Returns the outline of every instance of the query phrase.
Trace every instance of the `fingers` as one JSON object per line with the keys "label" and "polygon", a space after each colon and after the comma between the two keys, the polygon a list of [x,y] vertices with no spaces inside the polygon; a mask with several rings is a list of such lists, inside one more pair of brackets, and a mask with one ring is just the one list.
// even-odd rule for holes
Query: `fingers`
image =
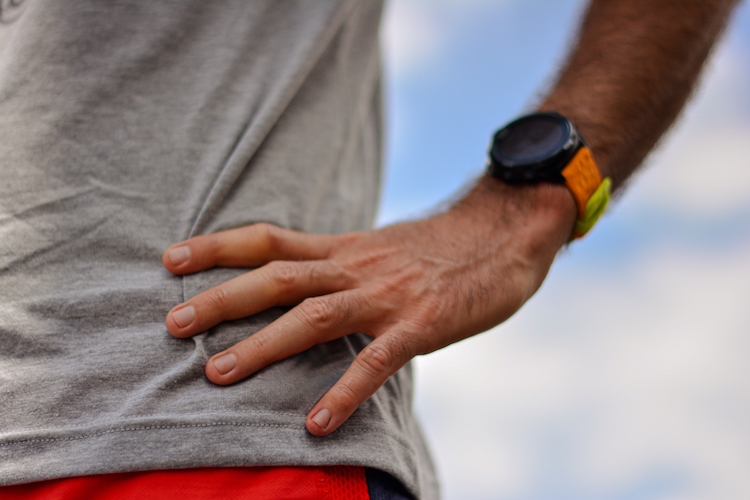
{"label": "fingers", "polygon": [[341,378],[321,399],[308,414],[306,421],[306,427],[311,434],[318,436],[327,435],[336,430],[342,423],[346,421],[357,408],[374,394],[388,379],[416,355],[416,351],[412,349],[405,334],[393,332],[377,337],[361,351]]}
{"label": "fingers", "polygon": [[284,229],[268,224],[261,223],[208,235],[198,236],[169,247],[162,256],[163,265],[171,272],[178,274],[192,273],[218,266],[229,267],[256,267],[274,260],[312,260],[323,259],[329,254],[336,237],[329,235],[315,235]]}
{"label": "fingers", "polygon": [[359,293],[347,291],[308,299],[260,331],[226,350],[211,357],[206,365],[206,375],[212,382],[223,385],[230,384],[243,379],[275,361],[281,360],[304,351],[317,344],[337,338],[357,330],[357,326],[368,320],[373,311],[363,303]]}
{"label": "fingers", "polygon": [[205,331],[223,321],[237,319],[255,314],[274,306],[296,304],[307,298],[331,293],[350,288],[354,282],[352,275],[334,262],[321,260],[300,262],[276,261],[210,289],[173,308],[167,315],[166,324],[168,331],[173,335],[181,338],[191,336]]}

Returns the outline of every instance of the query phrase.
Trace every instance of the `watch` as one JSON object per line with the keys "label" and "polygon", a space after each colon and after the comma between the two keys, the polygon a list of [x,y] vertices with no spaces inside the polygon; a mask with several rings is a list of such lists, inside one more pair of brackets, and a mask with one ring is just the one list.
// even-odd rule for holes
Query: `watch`
{"label": "watch", "polygon": [[523,116],[513,121],[495,133],[488,153],[487,166],[491,175],[508,183],[534,184],[540,182],[563,184],[570,190],[576,202],[578,214],[573,234],[573,238],[580,238],[590,230],[605,210],[611,195],[611,179],[607,177],[603,179],[589,149],[571,120],[555,112],[542,112]]}

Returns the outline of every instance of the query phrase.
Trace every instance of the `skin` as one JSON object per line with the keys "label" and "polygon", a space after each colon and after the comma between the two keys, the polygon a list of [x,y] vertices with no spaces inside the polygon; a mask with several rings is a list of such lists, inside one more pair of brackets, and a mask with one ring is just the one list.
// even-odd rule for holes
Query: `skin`
{"label": "skin", "polygon": [[[575,201],[565,186],[546,184],[512,187],[485,175],[466,196],[447,211],[422,220],[394,225],[375,231],[337,235],[310,235],[262,223],[195,238],[171,246],[161,258],[166,269],[179,276],[217,267],[254,267],[258,268],[204,292],[173,308],[166,317],[167,330],[177,338],[191,337],[224,321],[245,317],[277,305],[295,306],[286,314],[257,333],[209,359],[204,370],[211,381],[222,386],[240,381],[266,366],[316,345],[355,332],[368,333],[374,340],[360,352],[344,375],[315,405],[306,418],[306,427],[312,435],[323,436],[334,431],[393,374],[415,356],[428,353],[498,325],[517,311],[539,288],[560,248],[569,241],[576,215]],[[595,0],[583,19],[578,41],[539,110],[555,110],[573,119],[589,144],[601,172],[620,187],[671,124],[689,96],[710,49],[726,23],[735,1]]]}

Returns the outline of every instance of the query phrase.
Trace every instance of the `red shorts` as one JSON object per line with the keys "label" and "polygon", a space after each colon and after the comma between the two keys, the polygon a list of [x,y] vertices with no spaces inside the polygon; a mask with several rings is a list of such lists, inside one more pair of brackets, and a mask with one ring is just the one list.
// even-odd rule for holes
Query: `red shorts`
{"label": "red shorts", "polygon": [[258,467],[236,468],[210,468],[106,474],[59,479],[19,485],[0,487],[0,499],[27,500],[79,500],[83,499],[114,500],[146,499],[175,500],[239,499],[268,500],[292,499],[299,500],[370,500],[364,467],[331,466],[326,467]]}

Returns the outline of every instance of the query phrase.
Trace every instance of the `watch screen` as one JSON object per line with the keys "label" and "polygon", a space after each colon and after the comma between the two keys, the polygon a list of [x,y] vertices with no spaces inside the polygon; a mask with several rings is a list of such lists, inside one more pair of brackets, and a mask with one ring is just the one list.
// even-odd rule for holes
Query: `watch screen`
{"label": "watch screen", "polygon": [[546,158],[556,153],[567,143],[569,136],[568,127],[564,120],[560,120],[553,116],[538,116],[522,119],[512,124],[504,130],[502,136],[494,143],[493,153],[517,164],[524,164]]}

